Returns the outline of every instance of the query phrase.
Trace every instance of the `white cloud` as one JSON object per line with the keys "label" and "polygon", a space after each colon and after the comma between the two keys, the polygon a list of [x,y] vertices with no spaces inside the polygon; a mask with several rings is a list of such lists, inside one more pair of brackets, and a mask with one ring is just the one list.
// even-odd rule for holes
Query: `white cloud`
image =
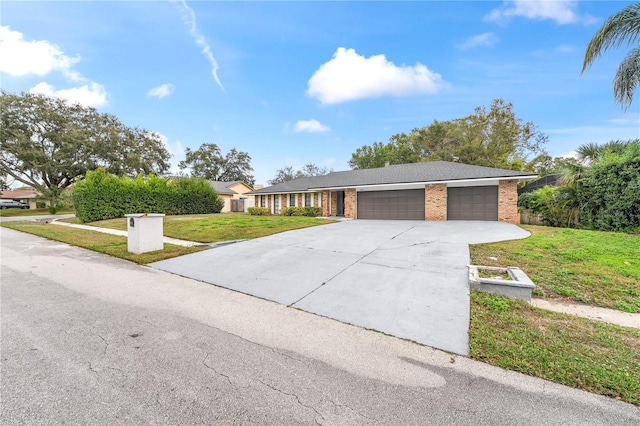
{"label": "white cloud", "polygon": [[31,75],[44,76],[55,72],[59,72],[68,79],[77,83],[85,83],[78,87],[57,90],[50,84],[42,82],[31,88],[28,92],[42,94],[67,100],[72,103],[78,103],[93,107],[99,107],[107,104],[107,93],[103,85],[91,81],[72,68],[80,61],[80,56],[72,57],[67,55],[56,45],[46,40],[27,41],[20,32],[11,30],[9,26],[0,26],[0,71],[15,77],[22,77]]}
{"label": "white cloud", "polygon": [[189,27],[189,31],[197,45],[202,48],[202,52],[209,62],[212,69],[212,74],[215,81],[224,92],[225,90],[219,78],[217,72],[219,69],[219,65],[214,57],[209,44],[207,40],[197,26],[195,12],[187,5],[185,0],[175,1],[173,1],[174,5],[178,3],[182,6],[180,10],[185,24]]}
{"label": "white cloud", "polygon": [[318,121],[314,119],[309,120],[300,120],[295,123],[295,133],[301,132],[305,132],[316,133],[326,132],[330,130],[327,126],[322,124]]}
{"label": "white cloud", "polygon": [[0,26],[0,71],[12,76],[19,77],[30,75],[37,75],[42,76],[50,73],[54,71],[60,71],[65,75],[75,80],[79,75],[71,69],[80,60],[80,57],[72,57],[65,55],[58,46],[45,40],[29,41],[24,40],[22,33],[11,30],[9,26]]}
{"label": "white cloud", "polygon": [[577,1],[539,0],[505,0],[501,7],[494,9],[488,14],[484,16],[484,21],[492,21],[500,23],[504,23],[513,17],[522,17],[530,19],[543,20],[547,19],[556,21],[559,24],[569,24],[581,22],[585,24],[591,24],[595,22],[595,18],[588,15],[580,15],[577,11]]}
{"label": "white cloud", "polygon": [[573,150],[563,155],[559,155],[559,157],[564,158],[571,158],[578,159],[579,157],[577,151]]}
{"label": "white cloud", "polygon": [[93,82],[77,87],[66,89],[55,90],[55,87],[45,82],[41,82],[29,90],[30,93],[37,93],[52,97],[64,99],[72,103],[78,103],[83,105],[97,108],[107,104],[107,93],[103,86],[103,85]]}
{"label": "white cloud", "polygon": [[497,43],[499,39],[494,33],[490,32],[487,32],[470,37],[458,46],[461,50],[482,46],[491,46]]}
{"label": "white cloud", "polygon": [[355,50],[338,47],[331,60],[320,66],[308,81],[307,95],[316,98],[325,104],[333,104],[353,100],[386,96],[411,96],[421,94],[433,94],[447,85],[442,79],[441,75],[433,72],[424,65],[418,63],[414,66],[397,66],[387,60],[383,54],[372,56],[368,58],[357,54]]}
{"label": "white cloud", "polygon": [[154,88],[150,89],[147,94],[149,96],[154,96],[160,99],[161,99],[173,93],[176,87],[169,83],[166,83]]}

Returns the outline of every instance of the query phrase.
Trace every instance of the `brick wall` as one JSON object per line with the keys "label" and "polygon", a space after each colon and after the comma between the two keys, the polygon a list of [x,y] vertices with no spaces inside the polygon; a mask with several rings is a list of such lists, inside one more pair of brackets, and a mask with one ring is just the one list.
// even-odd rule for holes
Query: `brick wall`
{"label": "brick wall", "polygon": [[300,193],[298,195],[298,201],[297,206],[304,206],[304,202],[303,195],[304,194]]}
{"label": "brick wall", "polygon": [[343,192],[345,193],[344,210],[345,218],[350,218],[354,219],[356,216],[356,189],[347,189]]}
{"label": "brick wall", "polygon": [[501,180],[499,183],[498,206],[498,220],[504,222],[516,224],[518,223],[518,215],[517,202],[518,198],[517,189],[517,180]]}
{"label": "brick wall", "polygon": [[268,208],[270,212],[273,212],[272,207],[272,197],[273,196],[269,195],[267,197],[267,203],[266,207]]}
{"label": "brick wall", "polygon": [[259,207],[260,205],[260,197],[259,195],[255,195],[255,199],[254,204],[255,207]]}
{"label": "brick wall", "polygon": [[287,208],[288,198],[288,194],[282,194],[281,197],[281,209]]}
{"label": "brick wall", "polygon": [[322,191],[322,208],[324,218],[329,216],[329,191]]}
{"label": "brick wall", "polygon": [[336,216],[337,214],[337,192],[333,191],[335,192],[331,192],[331,209],[330,216]]}
{"label": "brick wall", "polygon": [[447,184],[427,184],[425,187],[425,220],[430,221],[447,221]]}

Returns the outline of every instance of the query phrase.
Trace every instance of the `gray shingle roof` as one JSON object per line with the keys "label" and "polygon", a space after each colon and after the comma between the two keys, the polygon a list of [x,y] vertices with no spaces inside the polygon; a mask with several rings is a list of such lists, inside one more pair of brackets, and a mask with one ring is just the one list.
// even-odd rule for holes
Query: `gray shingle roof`
{"label": "gray shingle roof", "polygon": [[359,186],[393,184],[420,182],[431,182],[494,178],[510,178],[535,177],[534,173],[502,169],[440,161],[395,165],[378,168],[333,172],[323,176],[307,177],[293,180],[247,193],[252,195],[257,194],[299,192],[322,188],[342,188]]}
{"label": "gray shingle roof", "polygon": [[229,195],[233,195],[237,194],[237,192],[230,189],[229,188],[229,187],[234,185],[240,182],[240,181],[223,182],[221,181],[209,181],[212,186],[216,191],[219,194]]}

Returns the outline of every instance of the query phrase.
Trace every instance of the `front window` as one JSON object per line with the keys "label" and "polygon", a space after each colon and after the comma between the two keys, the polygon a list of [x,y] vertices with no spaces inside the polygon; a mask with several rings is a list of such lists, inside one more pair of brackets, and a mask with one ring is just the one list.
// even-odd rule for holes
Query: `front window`
{"label": "front window", "polygon": [[266,207],[266,196],[264,195],[261,196],[260,205],[262,207]]}
{"label": "front window", "polygon": [[279,214],[280,212],[280,196],[278,195],[274,195],[274,214]]}
{"label": "front window", "polygon": [[312,194],[310,193],[305,193],[305,207],[310,207],[312,204]]}
{"label": "front window", "polygon": [[291,207],[293,207],[297,205],[296,198],[296,194],[290,194],[290,198],[289,203]]}

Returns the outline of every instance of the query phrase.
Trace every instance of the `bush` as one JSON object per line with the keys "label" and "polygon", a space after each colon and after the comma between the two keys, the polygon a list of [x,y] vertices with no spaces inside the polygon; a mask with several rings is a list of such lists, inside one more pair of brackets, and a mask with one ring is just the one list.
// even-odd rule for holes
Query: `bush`
{"label": "bush", "polygon": [[282,209],[280,214],[283,216],[305,216],[306,212],[305,207],[297,206],[292,206],[294,207],[289,207]]}
{"label": "bush", "polygon": [[269,216],[270,212],[268,208],[264,207],[250,207],[249,206],[248,211],[250,215],[263,216]]}
{"label": "bush", "polygon": [[525,192],[527,193],[523,193],[518,196],[518,206],[520,209],[524,209],[533,210],[532,203],[533,202],[535,202],[536,198],[537,198],[534,192]]}
{"label": "bush", "polygon": [[309,207],[295,206],[293,207],[289,207],[282,209],[280,214],[283,216],[306,216],[313,217],[322,216],[322,207]]}
{"label": "bush", "polygon": [[[519,206],[530,210],[536,214],[540,214],[545,222],[551,226],[560,227],[577,227],[578,211],[575,198],[575,193],[571,188],[564,186],[546,186],[531,193],[522,200],[518,202]],[[521,197],[526,195],[522,193]]]}
{"label": "bush", "polygon": [[636,231],[640,229],[640,144],[636,143],[635,145],[631,145],[624,155],[610,155],[595,163],[588,169],[580,183],[578,190],[578,196],[581,207],[581,221],[587,227],[598,230],[611,231]]}
{"label": "bush", "polygon": [[45,201],[36,201],[36,208],[39,209],[43,209],[47,207]]}
{"label": "bush", "polygon": [[305,211],[305,216],[314,217],[322,216],[323,212],[321,207],[304,207]]}
{"label": "bush", "polygon": [[87,172],[86,178],[75,185],[73,190],[72,197],[76,215],[82,222],[89,222],[121,217],[129,213],[195,214],[219,213],[224,206],[224,202],[206,180],[198,178],[184,178],[171,181],[152,175],[147,177],[139,176],[134,179],[127,177],[119,177],[109,174],[103,169]]}

